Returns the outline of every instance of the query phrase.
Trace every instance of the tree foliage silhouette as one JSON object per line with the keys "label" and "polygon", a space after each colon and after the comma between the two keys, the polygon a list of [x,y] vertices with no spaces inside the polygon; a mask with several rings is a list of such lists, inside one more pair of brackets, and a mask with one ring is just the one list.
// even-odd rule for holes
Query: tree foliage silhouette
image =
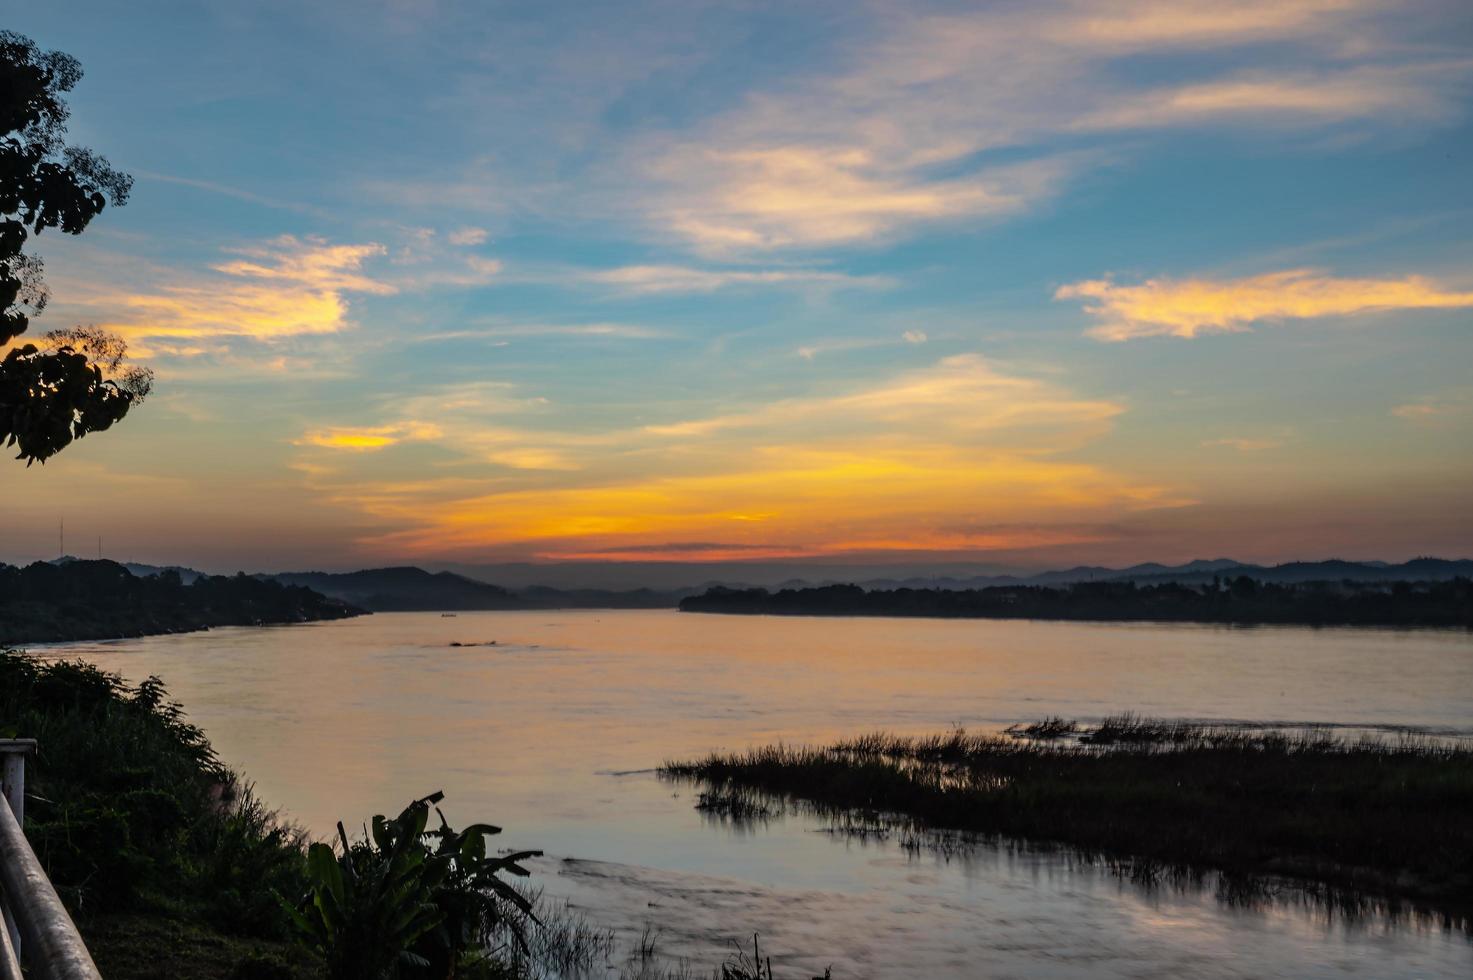
{"label": "tree foliage silhouette", "polygon": [[[133,181],[90,150],[64,144],[69,109],[63,97],[82,77],[80,64],[66,53],[41,51],[30,38],[0,30],[0,346],[11,345],[44,308],[48,297],[40,258],[22,251],[29,238],[51,228],[77,236],[109,204],[125,204]],[[19,448],[18,459],[44,461],[84,434],[109,428],[149,392],[153,376],[146,368],[123,368],[126,346],[121,339],[97,328],[81,327],[47,333],[40,344],[13,345],[0,362],[0,441]]]}

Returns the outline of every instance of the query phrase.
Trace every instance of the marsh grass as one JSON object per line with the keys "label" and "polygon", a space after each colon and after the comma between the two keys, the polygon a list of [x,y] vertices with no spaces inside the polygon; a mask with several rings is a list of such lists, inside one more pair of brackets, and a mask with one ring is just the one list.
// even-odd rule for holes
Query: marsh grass
{"label": "marsh grass", "polygon": [[560,978],[595,976],[615,955],[618,943],[613,930],[597,925],[565,901],[548,899],[539,888],[517,887],[531,907],[531,915],[520,914],[518,920],[508,924],[524,937],[525,947],[511,940],[509,927],[506,934],[491,937],[500,941],[500,958],[509,976],[522,980],[554,980]]}
{"label": "marsh grass", "polygon": [[696,809],[708,814],[727,819],[738,825],[766,822],[772,818],[778,809],[769,798],[758,792],[737,788],[718,791],[701,792],[695,804]]}
{"label": "marsh grass", "polygon": [[[1464,746],[1408,737],[1390,741],[1337,739],[1323,730],[1294,733],[1252,731],[1121,715],[1069,738],[1035,739],[957,731],[923,738],[875,732],[826,747],[771,746],[662,766],[665,777],[696,781],[714,794],[757,789],[830,815],[860,815],[859,824],[954,830],[1070,846],[1115,862],[1122,871],[1145,881],[1212,870],[1235,882],[1288,879],[1347,908],[1383,901],[1407,902],[1447,915],[1468,927],[1473,897],[1473,753]],[[1050,718],[1044,731],[1073,725]]]}
{"label": "marsh grass", "polygon": [[1025,725],[1012,725],[1004,732],[1016,738],[1053,739],[1073,736],[1078,730],[1077,722],[1054,716],[1038,722]]}

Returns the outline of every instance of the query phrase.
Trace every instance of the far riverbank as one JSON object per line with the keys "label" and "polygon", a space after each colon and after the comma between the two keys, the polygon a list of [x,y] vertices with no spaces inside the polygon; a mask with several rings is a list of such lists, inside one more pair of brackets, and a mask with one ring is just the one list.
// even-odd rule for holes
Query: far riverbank
{"label": "far riverbank", "polygon": [[1431,582],[1358,583],[1348,582],[1267,583],[1241,576],[1228,582],[1215,581],[1198,586],[1171,583],[1143,586],[1130,582],[1079,583],[1063,587],[1007,586],[963,590],[902,588],[868,590],[852,584],[777,591],[717,587],[679,602],[681,612],[761,615],[1013,619],[1113,622],[1169,622],[1253,625],[1436,627],[1473,628],[1473,580],[1465,578]]}

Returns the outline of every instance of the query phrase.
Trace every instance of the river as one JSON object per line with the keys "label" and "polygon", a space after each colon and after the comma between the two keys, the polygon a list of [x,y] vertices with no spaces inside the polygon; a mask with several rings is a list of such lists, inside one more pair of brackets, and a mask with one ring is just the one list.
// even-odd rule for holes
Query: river
{"label": "river", "polygon": [[811,977],[831,964],[838,980],[902,977],[1466,977],[1473,974],[1473,941],[1418,920],[1344,919],[1312,904],[1228,905],[1208,889],[1144,888],[1066,856],[1004,846],[911,852],[893,842],[831,834],[814,818],[791,814],[757,826],[727,824],[694,810],[692,789],[660,781],[651,770],[664,760],[771,742],[815,742],[883,729],[906,733],[993,729],[1054,714],[1087,722],[1121,710],[1196,719],[1473,737],[1473,634],[1453,632],[939,620],[726,617],[659,611],[534,611],[441,614],[402,613],[291,627],[245,628],[49,648],[47,655],[80,656],[134,680],[157,673],[226,760],[287,816],[324,838],[340,818],[351,828],[433,790],[444,790],[451,824],[483,820],[505,827],[504,846],[542,848],[548,856],[534,863],[540,885],[630,941],[653,923],[661,952],[709,970],[732,941],[759,932],[780,976]]}

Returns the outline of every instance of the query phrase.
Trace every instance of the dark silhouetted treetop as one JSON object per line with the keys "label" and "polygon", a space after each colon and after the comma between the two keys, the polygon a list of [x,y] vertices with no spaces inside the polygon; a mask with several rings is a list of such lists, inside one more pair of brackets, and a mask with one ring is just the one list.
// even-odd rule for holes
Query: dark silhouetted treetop
{"label": "dark silhouetted treetop", "polygon": [[[80,234],[108,203],[125,204],[132,180],[88,149],[64,145],[68,108],[62,96],[82,78],[80,64],[68,54],[42,51],[29,38],[0,30],[0,345],[7,345],[26,332],[32,318],[45,308],[47,296],[41,259],[23,252],[28,239],[51,227],[72,235]],[[150,390],[151,376],[145,368],[120,369],[127,349],[122,340],[94,328],[77,328],[49,333],[42,343],[11,348],[0,363],[0,440],[19,448],[18,458],[43,461],[83,435],[110,427]]]}

